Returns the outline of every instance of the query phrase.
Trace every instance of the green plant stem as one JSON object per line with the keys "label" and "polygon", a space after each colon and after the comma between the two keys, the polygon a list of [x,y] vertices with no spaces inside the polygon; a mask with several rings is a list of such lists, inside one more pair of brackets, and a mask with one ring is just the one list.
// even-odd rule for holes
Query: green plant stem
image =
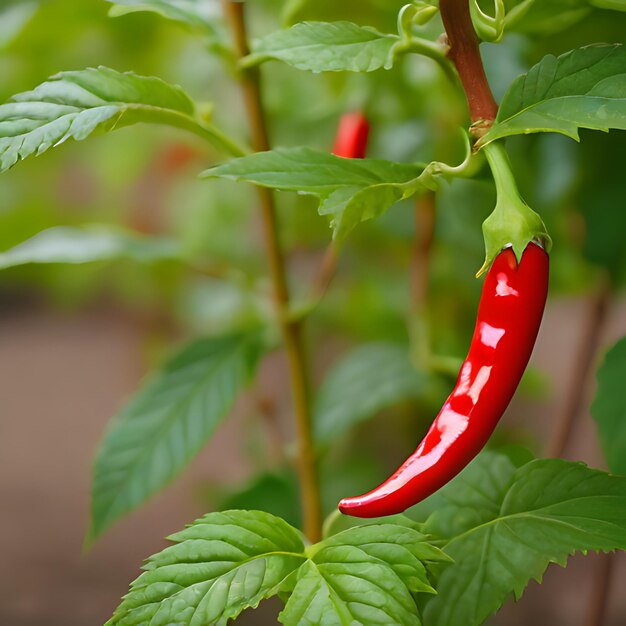
{"label": "green plant stem", "polygon": [[430,325],[428,303],[429,282],[432,247],[434,236],[436,205],[436,197],[434,191],[429,191],[416,200],[415,211],[415,222],[416,230],[412,258],[410,280],[411,278],[411,309],[410,313],[411,319],[410,329],[413,356],[419,367],[428,368],[432,355],[430,339]]}
{"label": "green plant stem", "polygon": [[411,37],[408,41],[400,43],[397,49],[397,53],[412,53],[428,57],[436,62],[442,70],[446,77],[454,84],[458,84],[457,76],[446,54],[448,48],[440,43],[417,37]]}
{"label": "green plant stem", "polygon": [[422,38],[413,36],[406,44],[406,50],[412,52],[426,56],[441,63],[448,63],[446,56],[446,47],[440,43]]}
{"label": "green plant stem", "polygon": [[341,512],[337,509],[336,509],[330,513],[326,519],[323,524],[323,530],[322,535],[324,539],[327,538],[331,535],[333,526],[342,516]]}
{"label": "green plant stem", "polygon": [[485,155],[491,170],[496,188],[497,195],[498,199],[516,202],[521,199],[515,178],[513,174],[511,164],[503,143],[504,142],[493,142],[484,147],[482,151]]}
{"label": "green plant stem", "polygon": [[313,284],[312,295],[311,300],[317,304],[321,302],[329,288],[332,281],[336,273],[339,259],[339,249],[335,242],[331,242],[324,251],[319,269]]}
{"label": "green plant stem", "polygon": [[411,264],[411,304],[409,328],[411,344],[411,353],[414,363],[421,369],[440,374],[456,377],[462,365],[462,359],[455,357],[442,356],[434,354],[432,350],[429,302],[429,292],[430,272],[432,257],[432,247],[434,239],[436,215],[436,195],[434,191],[429,191],[417,200],[415,208],[415,216],[416,232]]}
{"label": "green plant stem", "polygon": [[540,243],[549,253],[551,246],[551,239],[539,215],[535,212],[525,203],[518,190],[504,146],[502,142],[494,142],[483,149],[491,168],[497,191],[496,207],[491,214],[483,223],[483,235],[485,240],[486,252],[485,263],[477,275],[484,273],[500,251],[506,247],[511,246],[519,263],[527,246],[531,242]]}
{"label": "green plant stem", "polygon": [[452,60],[456,68],[467,99],[471,119],[475,136],[479,137],[490,128],[496,116],[498,108],[487,80],[479,49],[479,42],[473,26],[468,0],[440,0],[440,12],[447,36],[449,45],[448,57]]}
{"label": "green plant stem", "polygon": [[249,150],[246,149],[238,144],[232,139],[211,124],[210,126],[200,125],[201,132],[196,133],[205,138],[218,148],[234,157],[241,157],[249,154]]}
{"label": "green plant stem", "polygon": [[[274,294],[274,302],[288,361],[296,425],[298,458],[297,463],[301,491],[305,534],[311,542],[316,543],[321,537],[321,505],[314,447],[312,439],[310,389],[302,333],[302,320],[292,319],[289,313],[290,305],[284,254],[279,240],[276,210],[273,193],[270,189],[258,187],[257,191],[260,202],[264,237]],[[258,67],[252,67],[240,72],[240,81],[252,137],[252,145],[255,151],[267,151],[270,147],[266,119],[261,94],[261,77]],[[245,22],[244,3],[231,0],[222,0],[223,8],[231,30],[238,59],[246,57],[250,53]]]}
{"label": "green plant stem", "polygon": [[134,115],[140,115],[135,121],[158,123],[165,124],[188,131],[206,141],[218,150],[234,157],[240,157],[249,154],[250,150],[241,146],[215,126],[200,119],[174,111],[164,111],[157,108],[137,105],[128,105],[126,109],[125,124],[129,124]]}

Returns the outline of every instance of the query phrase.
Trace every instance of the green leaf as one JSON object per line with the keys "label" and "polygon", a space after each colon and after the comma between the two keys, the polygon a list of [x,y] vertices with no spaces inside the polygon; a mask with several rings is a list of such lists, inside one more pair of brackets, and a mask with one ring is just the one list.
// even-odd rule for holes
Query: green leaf
{"label": "green leaf", "polygon": [[417,625],[421,623],[411,591],[432,592],[422,560],[440,560],[444,558],[436,549],[426,543],[422,534],[410,528],[391,524],[383,524],[354,528],[335,535],[310,548],[307,552],[311,558],[299,570],[293,591],[278,619],[287,626],[326,626],[350,624],[397,626]]}
{"label": "green leaf", "polygon": [[320,549],[349,545],[358,548],[371,557],[381,560],[390,566],[411,592],[435,594],[428,577],[428,568],[423,564],[449,562],[448,557],[439,549],[428,543],[428,537],[411,526],[409,519],[403,524],[398,523],[398,515],[393,523],[380,521],[351,528],[336,534],[322,542]]}
{"label": "green leaf", "polygon": [[208,514],[184,530],[170,537],[175,544],[150,558],[144,567],[146,571],[133,582],[129,591],[107,626],[153,626],[225,624],[229,618],[234,618],[246,608],[257,606],[261,600],[275,594],[285,579],[305,561],[303,541],[299,532],[281,519],[264,512],[235,510]]}
{"label": "green leaf", "polygon": [[203,177],[214,177],[248,182],[261,186],[313,195],[321,200],[319,214],[330,216],[335,238],[342,239],[360,222],[380,216],[392,205],[421,191],[438,188],[437,176],[452,168],[439,163],[423,164],[406,164],[370,159],[347,159],[307,148],[290,148],[258,153],[229,161],[211,168],[203,173]]}
{"label": "green leaf", "polygon": [[246,386],[256,366],[260,352],[260,337],[255,333],[203,339],[190,344],[155,374],[151,376],[133,399],[112,422],[99,448],[95,462],[92,489],[91,524],[87,539],[90,543],[115,521],[135,508],[170,482],[201,449],[232,406],[239,392]]}
{"label": "green leaf", "polygon": [[598,389],[591,410],[598,427],[599,436],[608,466],[611,471],[619,474],[626,475],[626,397],[624,393],[624,381],[626,377],[626,338],[622,338],[608,353],[597,374],[598,382]]}
{"label": "green leaf", "polygon": [[39,264],[60,263],[78,264],[126,258],[144,263],[181,258],[181,251],[175,241],[162,237],[142,236],[132,232],[106,226],[92,225],[83,227],[68,227],[62,226],[50,228],[41,232],[12,248],[0,253],[0,269],[35,263]]}
{"label": "green leaf", "polygon": [[397,344],[380,342],[361,346],[352,351],[333,367],[324,381],[317,396],[314,414],[314,434],[318,442],[330,442],[357,424],[374,416],[381,410],[406,399],[420,397],[428,383],[428,377],[415,369],[410,360],[406,346]]}
{"label": "green leaf", "polygon": [[219,17],[219,5],[213,0],[106,0],[114,4],[109,11],[109,15],[113,17],[122,16],[130,13],[146,11],[156,13],[166,18],[211,34],[214,32],[214,20]]}
{"label": "green leaf", "polygon": [[170,85],[157,78],[139,76],[131,72],[123,73],[104,67],[58,73],[33,90],[16,95],[10,102],[0,106],[0,171],[5,171],[19,161],[33,155],[39,155],[69,139],[83,140],[96,131],[103,132],[142,122],[165,124],[191,131],[223,148],[222,138],[216,129],[202,124],[197,120],[193,102],[180,87]]}
{"label": "green leaf", "polygon": [[578,140],[578,129],[583,128],[599,130],[626,129],[626,48],[622,45],[598,44],[577,49],[557,57],[548,55],[528,72],[515,80],[505,94],[494,125],[481,141],[481,145],[511,135],[541,132],[557,132]]}
{"label": "green leaf", "polygon": [[549,563],[566,564],[568,556],[577,551],[626,549],[626,479],[588,468],[582,464],[555,459],[533,461],[517,469],[508,458],[490,453],[476,460],[466,471],[433,496],[434,502],[425,501],[421,512],[433,511],[423,529],[447,540],[443,551],[455,561],[440,574],[437,587],[438,595],[429,601],[423,613],[428,626],[476,626],[482,623],[501,606],[510,594],[520,598],[530,579],[540,581]]}
{"label": "green leaf", "polygon": [[[396,514],[388,516],[369,518],[358,518],[341,514],[337,508],[329,514],[324,522],[324,537],[330,537],[344,531],[352,529],[356,527],[363,527],[371,525],[377,525],[392,524],[398,526],[406,527],[417,531],[421,533],[424,524],[413,519],[404,514]],[[439,553],[443,558],[447,558],[443,553]]]}
{"label": "green leaf", "polygon": [[246,608],[255,607],[263,599],[279,593],[288,603],[279,618],[286,625],[371,624],[406,626],[421,624],[413,593],[435,593],[430,582],[433,568],[450,560],[442,551],[428,543],[426,537],[414,528],[413,522],[374,524],[352,528],[305,548],[301,534],[283,520],[268,513],[256,511],[232,510],[208,514],[181,532],[169,537],[175,544],[149,559],[107,626],[204,626],[210,624],[224,625]]}
{"label": "green leaf", "polygon": [[369,72],[382,68],[391,68],[391,52],[394,45],[399,39],[398,35],[383,34],[370,27],[362,27],[350,22],[341,21],[337,22],[303,22],[286,29],[274,32],[253,44],[253,52],[243,63],[248,66],[271,60],[279,60],[298,69],[316,72],[334,71]]}

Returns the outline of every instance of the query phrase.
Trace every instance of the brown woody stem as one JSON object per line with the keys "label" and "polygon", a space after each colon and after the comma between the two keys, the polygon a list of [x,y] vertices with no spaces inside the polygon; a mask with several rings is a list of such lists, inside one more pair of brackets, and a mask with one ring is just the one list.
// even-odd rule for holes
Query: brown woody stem
{"label": "brown woody stem", "polygon": [[598,347],[605,325],[613,293],[611,281],[607,273],[600,276],[600,284],[598,289],[589,305],[580,343],[578,347],[575,361],[575,368],[565,395],[565,402],[558,416],[554,433],[547,449],[547,456],[553,458],[562,457],[567,447],[583,404]]}
{"label": "brown woody stem", "polygon": [[[548,447],[547,454],[551,457],[559,457],[563,455],[570,440],[585,397],[593,364],[607,319],[613,293],[612,282],[609,273],[600,275],[600,285],[589,306],[582,338],[575,360],[575,369],[565,394],[565,403],[558,417],[555,431]],[[587,626],[602,626],[605,622],[615,555],[602,553],[597,566],[597,570],[593,578],[591,599],[586,622]]]}
{"label": "brown woody stem", "polygon": [[339,252],[335,243],[331,242],[324,251],[318,272],[313,284],[313,296],[315,300],[320,301],[326,293],[336,273],[339,259]]}
{"label": "brown woody stem", "polygon": [[[260,203],[263,231],[274,295],[274,302],[288,361],[296,425],[298,457],[297,465],[301,490],[305,533],[311,542],[317,542],[321,537],[321,507],[315,455],[311,429],[310,390],[302,333],[302,324],[300,320],[292,320],[289,314],[290,302],[284,254],[279,240],[276,210],[273,191],[258,186],[257,191]],[[257,66],[241,71],[240,82],[252,137],[252,146],[255,151],[265,151],[270,149],[266,118],[262,101],[261,76]],[[223,0],[223,8],[232,33],[237,57],[241,59],[250,54],[245,21],[245,4],[232,0]]]}
{"label": "brown woody stem", "polygon": [[596,566],[597,569],[593,581],[590,606],[588,612],[586,626],[602,626],[606,623],[609,604],[610,595],[615,569],[617,554],[613,553],[599,555],[599,561]]}
{"label": "brown woody stem", "polygon": [[456,68],[468,102],[471,120],[475,128],[483,131],[491,126],[497,114],[498,108],[486,77],[479,48],[479,41],[472,22],[468,0],[440,0],[440,12],[447,36],[449,47],[448,56],[453,62]]}

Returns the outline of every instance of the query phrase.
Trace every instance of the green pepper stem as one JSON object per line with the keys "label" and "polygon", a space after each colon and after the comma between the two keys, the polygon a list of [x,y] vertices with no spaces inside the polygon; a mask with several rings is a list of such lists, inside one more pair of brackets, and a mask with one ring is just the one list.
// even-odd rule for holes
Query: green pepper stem
{"label": "green pepper stem", "polygon": [[532,241],[540,243],[549,252],[551,241],[544,224],[539,215],[530,208],[522,198],[517,186],[506,151],[502,142],[494,142],[483,148],[494,178],[497,194],[497,200],[494,212],[483,222],[483,233],[485,241],[486,253],[485,263],[479,271],[477,277],[485,272],[500,251],[510,246],[513,250],[519,263],[528,244]]}
{"label": "green pepper stem", "polygon": [[495,183],[498,200],[497,206],[506,206],[499,201],[501,200],[512,200],[514,205],[522,199],[514,176],[509,158],[502,142],[492,142],[483,148],[482,152],[484,153],[489,164]]}

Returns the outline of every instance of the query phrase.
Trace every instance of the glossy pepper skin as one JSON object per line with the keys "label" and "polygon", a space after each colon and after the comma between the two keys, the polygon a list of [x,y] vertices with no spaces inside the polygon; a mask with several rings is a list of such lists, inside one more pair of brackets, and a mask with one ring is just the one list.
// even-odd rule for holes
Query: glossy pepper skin
{"label": "glossy pepper skin", "polygon": [[336,134],[335,144],[332,152],[337,156],[348,158],[365,158],[369,134],[369,124],[366,117],[360,112],[355,112],[342,115],[340,119]]}
{"label": "glossy pepper skin", "polygon": [[428,497],[456,476],[484,447],[513,396],[531,355],[539,329],[547,297],[549,265],[548,255],[540,245],[529,243],[519,264],[511,248],[504,249],[495,259],[485,279],[474,333],[470,349],[455,386],[418,448],[389,479],[365,495],[342,500],[338,506],[343,514],[366,518],[397,514]]}

